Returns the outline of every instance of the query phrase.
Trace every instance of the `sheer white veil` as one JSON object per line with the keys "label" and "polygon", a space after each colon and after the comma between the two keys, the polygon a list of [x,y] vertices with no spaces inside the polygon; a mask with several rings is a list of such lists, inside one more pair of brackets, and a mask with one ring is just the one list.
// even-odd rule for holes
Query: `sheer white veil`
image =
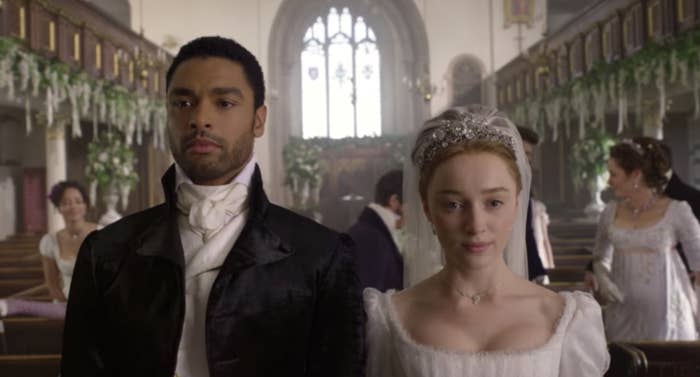
{"label": "sheer white veil", "polygon": [[[426,153],[426,144],[434,151],[455,144],[455,140],[439,132],[446,128],[469,127],[469,119],[473,120],[489,129],[497,131],[511,139],[521,177],[522,189],[519,195],[519,207],[509,241],[503,253],[506,264],[515,274],[528,279],[525,231],[530,194],[531,172],[524,151],[522,141],[516,127],[504,114],[493,108],[480,105],[469,105],[464,107],[456,107],[448,110],[436,117],[427,121],[415,136],[414,157],[419,158]],[[404,231],[405,235],[403,251],[404,261],[404,286],[408,288],[439,271],[443,266],[444,258],[440,244],[423,212],[419,186],[420,172],[415,158],[407,158],[404,167]],[[477,133],[466,140],[478,140],[481,136]],[[441,140],[438,144],[434,140]]]}

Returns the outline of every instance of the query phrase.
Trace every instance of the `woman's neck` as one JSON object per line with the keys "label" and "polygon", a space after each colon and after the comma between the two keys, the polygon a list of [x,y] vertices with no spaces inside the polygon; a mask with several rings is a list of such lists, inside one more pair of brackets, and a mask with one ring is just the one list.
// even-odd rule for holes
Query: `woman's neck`
{"label": "woman's neck", "polygon": [[78,220],[66,221],[66,226],[65,228],[68,233],[73,236],[81,234],[85,228],[85,227],[87,223],[84,219],[80,219]]}
{"label": "woman's neck", "polygon": [[484,297],[492,297],[502,290],[504,280],[508,278],[510,271],[503,260],[499,258],[495,263],[477,268],[463,268],[448,265],[442,270],[444,284],[448,291],[452,295],[456,294],[467,298],[473,298],[478,295]]}
{"label": "woman's neck", "polygon": [[628,206],[634,210],[642,210],[645,206],[649,206],[651,202],[653,202],[656,197],[655,193],[651,188],[644,187],[629,195],[625,201]]}

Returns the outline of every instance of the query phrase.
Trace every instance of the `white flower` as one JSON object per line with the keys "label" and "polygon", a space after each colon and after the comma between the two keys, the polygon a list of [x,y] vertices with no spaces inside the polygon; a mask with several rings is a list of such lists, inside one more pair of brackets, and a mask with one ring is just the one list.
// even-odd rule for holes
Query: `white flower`
{"label": "white flower", "polygon": [[120,159],[117,157],[113,157],[112,161],[113,165],[117,165],[117,167],[120,163]]}
{"label": "white flower", "polygon": [[108,156],[106,152],[103,152],[99,154],[98,159],[101,162],[105,162],[107,161],[109,156]]}

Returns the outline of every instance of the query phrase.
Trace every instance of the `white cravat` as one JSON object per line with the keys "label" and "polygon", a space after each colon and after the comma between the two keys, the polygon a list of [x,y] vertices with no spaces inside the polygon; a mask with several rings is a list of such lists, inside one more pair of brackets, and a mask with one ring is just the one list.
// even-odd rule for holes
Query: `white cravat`
{"label": "white cravat", "polygon": [[251,158],[245,167],[231,183],[221,186],[205,186],[195,185],[186,175],[180,167],[176,165],[176,186],[178,214],[178,226],[185,259],[185,316],[177,357],[176,374],[181,377],[209,377],[205,338],[206,326],[206,310],[211,289],[222,265],[244,228],[248,214],[248,191],[255,169],[255,160]]}
{"label": "white cravat", "polygon": [[234,182],[225,186],[202,186],[189,183],[183,183],[178,187],[177,196],[177,207],[183,214],[187,215],[193,231],[202,236],[204,243],[220,230],[233,218],[238,215],[247,208],[247,199],[248,187],[240,183]]}

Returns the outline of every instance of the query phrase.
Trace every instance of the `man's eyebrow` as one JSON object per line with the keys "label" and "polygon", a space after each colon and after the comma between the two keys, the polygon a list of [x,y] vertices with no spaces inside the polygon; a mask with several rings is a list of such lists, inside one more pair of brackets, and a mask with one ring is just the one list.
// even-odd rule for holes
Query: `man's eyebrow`
{"label": "man's eyebrow", "polygon": [[190,89],[182,87],[175,87],[170,90],[170,91],[169,95],[182,96],[193,96],[194,92]]}
{"label": "man's eyebrow", "polygon": [[243,92],[242,90],[236,87],[215,87],[210,90],[211,93],[218,95],[233,95],[242,98],[244,97]]}

